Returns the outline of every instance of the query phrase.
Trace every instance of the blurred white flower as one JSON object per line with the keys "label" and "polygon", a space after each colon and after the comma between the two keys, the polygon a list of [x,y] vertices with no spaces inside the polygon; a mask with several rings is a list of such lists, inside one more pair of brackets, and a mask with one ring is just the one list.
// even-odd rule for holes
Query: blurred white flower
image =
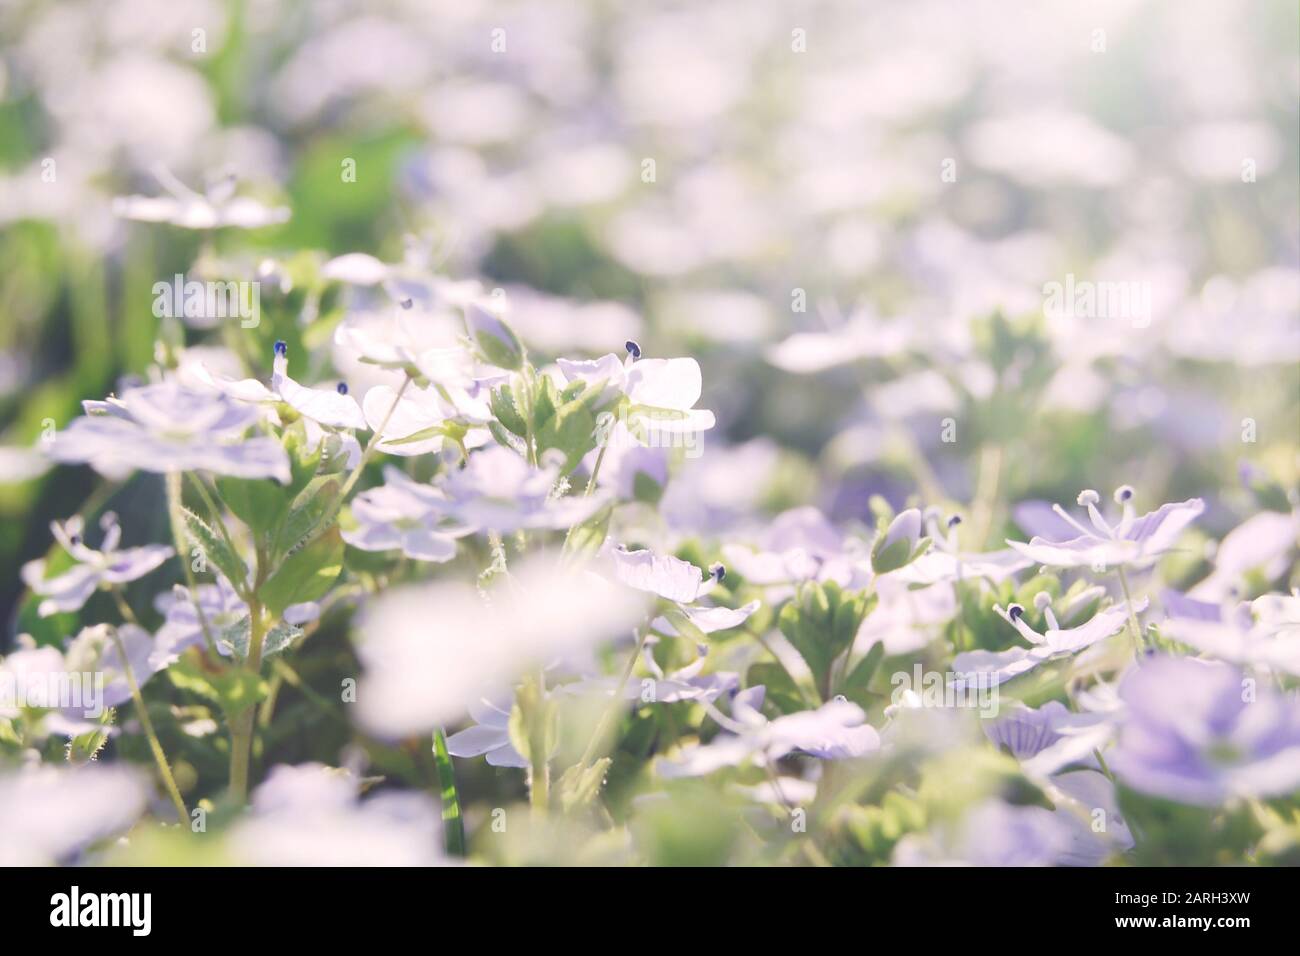
{"label": "blurred white flower", "polygon": [[77,854],[91,845],[127,830],[145,810],[148,792],[144,779],[135,769],[124,766],[93,763],[76,769],[39,765],[0,773],[0,867],[39,866],[76,862]]}
{"label": "blurred white flower", "polygon": [[155,167],[154,175],[170,195],[162,197],[129,196],[116,198],[113,203],[113,212],[124,218],[148,222],[163,222],[184,228],[202,230],[229,227],[252,229],[285,222],[291,216],[287,207],[271,207],[251,198],[235,196],[236,181],[232,176],[215,181],[203,195],[187,187],[162,166]]}
{"label": "blurred white flower", "polygon": [[423,732],[461,717],[484,696],[491,698],[532,667],[596,646],[598,642],[622,635],[645,619],[646,602],[636,594],[583,569],[565,570],[539,557],[499,575],[493,588],[482,593],[470,584],[452,581],[392,590],[363,608],[359,624],[359,652],[364,672],[358,692],[358,721],[372,732],[391,737]]}
{"label": "blurred white flower", "polygon": [[232,826],[226,846],[240,864],[259,866],[427,866],[443,863],[439,834],[440,823],[435,806],[426,793],[385,791],[362,799],[359,780],[349,772],[312,763],[299,766],[276,765],[252,796],[252,813]]}

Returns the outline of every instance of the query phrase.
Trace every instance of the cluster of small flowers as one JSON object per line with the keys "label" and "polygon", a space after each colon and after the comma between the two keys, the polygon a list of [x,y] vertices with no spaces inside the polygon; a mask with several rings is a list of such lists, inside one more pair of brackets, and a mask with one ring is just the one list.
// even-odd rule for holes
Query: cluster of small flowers
{"label": "cluster of small flowers", "polygon": [[[249,706],[233,699],[272,666],[280,675],[329,615],[351,623],[361,675],[344,716],[379,743],[431,738],[435,752],[525,771],[534,808],[587,820],[628,727],[648,720],[661,741],[645,763],[657,788],[686,777],[712,779],[735,798],[793,810],[831,785],[827,761],[899,775],[936,773],[946,755],[985,751],[1043,795],[1045,805],[1010,801],[980,784],[956,814],[922,802],[893,839],[861,842],[853,851],[893,862],[1098,863],[1140,851],[1139,831],[1125,822],[1146,797],[1226,814],[1243,805],[1262,815],[1262,836],[1277,840],[1288,824],[1260,801],[1292,795],[1300,784],[1300,596],[1269,592],[1242,604],[1234,596],[1248,570],[1285,566],[1297,540],[1295,515],[1256,516],[1222,542],[1214,568],[1190,589],[1160,593],[1161,618],[1130,592],[1130,577],[1154,593],[1153,571],[1205,508],[1196,498],[1137,515],[1131,487],[1114,493],[1119,514],[1108,519],[1094,490],[1078,495],[1087,523],[1060,507],[1023,506],[1016,521],[1034,535],[992,552],[965,550],[960,517],[879,504],[875,538],[837,527],[814,507],[782,512],[761,532],[721,534],[708,570],[680,556],[689,543],[662,504],[670,474],[695,466],[652,431],[701,432],[714,427],[694,358],[650,359],[634,341],[619,355],[535,367],[497,299],[473,284],[425,278],[415,294],[349,314],[334,332],[335,364],[369,376],[359,402],[341,382],[305,386],[289,375],[290,348],[274,343],[269,382],[223,374],[210,349],[184,349],[156,368],[155,379],[96,402],[59,433],[48,454],[121,481],[137,470],[166,474],[176,543],[205,562],[153,602],[163,624],[151,634],[126,601],[125,585],[152,576],[177,553],[163,543],[124,548],[117,516],[104,514],[100,548],[87,544],[80,516],[51,527],[65,555],[23,569],[42,616],[85,614],[99,590],[116,598],[119,620],[88,623],[64,649],[25,643],[0,664],[9,682],[30,685],[87,669],[104,673],[103,712],[64,706],[0,709],[0,717],[34,756],[51,736],[91,760],[111,736],[140,731],[153,743],[159,779],[182,816],[188,807],[143,705],[160,672],[214,700],[230,734],[229,796],[243,803],[251,780]],[[353,753],[346,768],[273,766],[228,834],[229,846],[249,859],[327,861],[436,862],[463,850],[463,835],[439,841],[428,795],[399,789],[361,800],[365,754]],[[106,835],[139,824],[149,787],[119,763],[59,770],[37,762],[0,779],[0,793],[27,810],[56,791],[84,822],[75,840],[51,828],[20,838],[4,829],[7,857],[22,862],[67,859]],[[1005,689],[1010,703],[975,715],[907,693],[884,694],[882,661],[945,666],[947,686]],[[351,255],[325,265],[323,282],[397,285],[390,266]],[[600,442],[600,415],[617,413],[624,441]],[[604,647],[627,656],[610,677],[597,654]],[[845,838],[843,821],[825,820],[827,846]],[[140,724],[120,724],[112,710],[132,702]],[[210,737],[215,721],[196,721],[191,733]],[[269,718],[275,700],[257,692]]]}

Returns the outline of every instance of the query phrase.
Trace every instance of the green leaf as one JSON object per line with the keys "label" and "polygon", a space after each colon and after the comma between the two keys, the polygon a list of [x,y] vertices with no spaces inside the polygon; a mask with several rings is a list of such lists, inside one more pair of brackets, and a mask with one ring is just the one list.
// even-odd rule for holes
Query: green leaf
{"label": "green leaf", "polygon": [[109,739],[109,730],[114,721],[115,711],[109,707],[100,716],[97,727],[74,737],[68,741],[66,749],[66,759],[70,764],[79,765],[95,760]]}
{"label": "green leaf", "polygon": [[652,505],[657,505],[663,493],[664,489],[655,478],[643,471],[638,470],[633,476],[633,498],[637,501]]}
{"label": "green leaf", "polygon": [[527,433],[527,423],[519,411],[510,384],[505,384],[491,392],[489,405],[492,413],[500,424],[518,437],[525,437]]}
{"label": "green leaf", "polygon": [[264,537],[273,532],[287,511],[289,503],[288,493],[278,483],[270,479],[242,479],[219,476],[216,481],[217,489],[222,500],[233,513],[260,537]]}
{"label": "green leaf", "polygon": [[806,699],[784,668],[778,663],[771,661],[755,663],[747,670],[746,685],[750,687],[760,685],[765,686],[765,700],[770,702],[781,714],[788,714],[807,709]]}
{"label": "green leaf", "polygon": [[168,677],[177,688],[202,696],[219,704],[229,721],[264,698],[268,690],[268,683],[258,675],[244,668],[228,668],[218,672],[211,671],[190,658],[182,657],[180,661],[167,668]]}
{"label": "green leaf", "polygon": [[562,809],[567,813],[590,805],[598,795],[612,761],[610,757],[603,757],[593,763],[591,767],[584,768],[581,764],[576,764],[567,769],[562,775],[557,786]]}
{"label": "green leaf", "polygon": [[291,468],[291,481],[286,490],[286,495],[291,499],[302,491],[314,477],[321,463],[322,452],[327,441],[323,438],[313,446],[307,440],[305,428],[302,422],[298,420],[285,433],[285,444],[289,457]]}
{"label": "green leaf", "polygon": [[578,398],[562,406],[535,428],[534,434],[539,453],[552,448],[560,450],[565,456],[563,471],[566,475],[574,470],[585,455],[596,446],[596,420],[587,400]]}
{"label": "green leaf", "polygon": [[534,769],[545,766],[558,744],[558,708],[555,700],[547,697],[541,689],[536,678],[524,680],[517,690],[508,725],[508,732],[512,744],[518,752],[526,758]]}
{"label": "green leaf", "polygon": [[[247,659],[251,637],[251,619],[245,615],[241,620],[227,627],[217,640],[218,646],[229,649],[235,657],[242,661]],[[279,622],[263,637],[262,658],[265,659],[286,649],[304,633],[300,627],[283,622]]]}
{"label": "green leaf", "polygon": [[467,327],[481,357],[496,367],[516,371],[522,367],[524,360],[524,348],[516,333],[502,317],[471,303],[464,310]]}
{"label": "green leaf", "polygon": [[333,526],[303,548],[290,554],[261,587],[259,595],[264,605],[277,617],[289,606],[296,603],[315,601],[326,594],[342,570],[344,545],[337,526]]}
{"label": "green leaf", "polygon": [[692,622],[676,604],[665,608],[663,615],[672,626],[678,635],[691,642],[693,648],[709,643],[708,635]]}
{"label": "green leaf", "polygon": [[315,530],[333,506],[342,484],[338,476],[326,475],[313,480],[295,500],[286,518],[279,535],[279,548],[282,553],[292,550],[311,533]]}
{"label": "green leaf", "polygon": [[384,438],[384,445],[395,445],[412,444],[425,441],[431,438],[447,435],[447,430],[442,423],[424,428],[405,436],[391,439]]}
{"label": "green leaf", "polygon": [[577,557],[594,555],[605,541],[613,511],[613,505],[607,505],[586,521],[574,527],[566,542],[566,551]]}
{"label": "green leaf", "polygon": [[851,647],[870,602],[862,593],[844,593],[834,581],[822,583],[808,583],[801,588],[795,597],[783,607],[778,618],[778,627],[807,663],[815,681],[821,700],[829,700],[831,679],[835,663]]}
{"label": "green leaf", "polygon": [[248,569],[242,558],[231,549],[224,538],[219,535],[196,514],[188,509],[182,507],[182,513],[188,533],[191,539],[203,552],[207,560],[213,565],[238,589],[244,589],[248,578]]}
{"label": "green leaf", "polygon": [[883,641],[879,641],[869,649],[867,653],[850,671],[844,680],[841,689],[846,692],[852,690],[865,690],[868,686],[884,655],[885,648]]}
{"label": "green leaf", "polygon": [[497,420],[492,420],[487,423],[489,431],[497,442],[502,446],[523,455],[523,443],[517,439],[503,426]]}
{"label": "green leaf", "polygon": [[535,383],[532,405],[532,424],[534,432],[549,425],[556,412],[557,405],[554,387],[550,377],[543,376]]}

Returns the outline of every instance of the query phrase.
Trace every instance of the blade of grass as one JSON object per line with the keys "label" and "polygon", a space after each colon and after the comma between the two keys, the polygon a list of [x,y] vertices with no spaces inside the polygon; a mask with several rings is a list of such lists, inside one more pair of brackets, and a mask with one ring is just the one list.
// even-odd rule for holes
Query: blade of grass
{"label": "blade of grass", "polygon": [[453,766],[446,742],[445,730],[440,727],[433,734],[433,750],[439,783],[441,788],[442,810],[446,849],[449,856],[463,857],[465,853],[465,836]]}

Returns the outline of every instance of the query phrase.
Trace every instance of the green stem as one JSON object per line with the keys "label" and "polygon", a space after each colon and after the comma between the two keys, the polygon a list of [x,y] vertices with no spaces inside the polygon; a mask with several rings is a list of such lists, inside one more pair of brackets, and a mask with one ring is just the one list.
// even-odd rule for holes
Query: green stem
{"label": "green stem", "polygon": [[526,460],[536,468],[538,464],[538,459],[534,434],[534,409],[533,395],[534,379],[533,370],[530,363],[525,362],[520,371],[522,381],[521,400],[526,427],[525,442]]}
{"label": "green stem", "polygon": [[[230,737],[231,741],[229,789],[234,801],[242,806],[247,798],[252,745],[256,713],[256,706],[249,705],[230,721]],[[260,602],[255,599],[249,604],[250,620],[249,656],[244,666],[255,675],[260,673],[262,649],[266,629]]]}
{"label": "green stem", "polygon": [[[116,628],[112,628],[111,632],[138,717],[144,731],[165,786],[178,814],[178,823],[188,821],[189,815],[148,712],[129,660],[125,646]],[[115,591],[121,605],[126,605],[119,593]],[[135,615],[130,615],[133,621]]]}
{"label": "green stem", "polygon": [[208,652],[214,661],[221,660],[208,620],[199,600],[197,583],[189,561],[182,512],[181,472],[168,472],[165,477],[165,483],[170,520],[174,542],[192,603],[195,607],[196,613]]}
{"label": "green stem", "polygon": [[[538,727],[536,721],[529,729],[529,750],[530,776],[529,781],[530,805],[534,815],[539,817],[545,816],[548,811],[550,800],[550,772],[549,757],[546,746],[547,736],[545,726]],[[542,704],[540,714],[542,720],[546,719],[544,703],[546,691],[544,670],[539,669],[535,677],[536,701]]]}
{"label": "green stem", "polygon": [[395,395],[394,399],[383,419],[374,430],[362,453],[358,462],[349,475],[340,491],[321,520],[303,542],[303,547],[313,542],[317,537],[331,526],[374,453],[379,442],[398,406],[406,390],[414,379],[409,372]]}
{"label": "green stem", "polygon": [[595,490],[599,473],[608,447],[608,439],[601,447],[596,460],[586,488],[584,492],[584,497],[589,497]]}
{"label": "green stem", "polygon": [[464,857],[466,850],[464,829],[452,761],[447,748],[445,729],[439,727],[433,734],[433,751],[441,793],[446,852],[451,856]]}
{"label": "green stem", "polygon": [[[608,446],[602,444],[582,498],[589,497],[595,489],[598,475]],[[561,549],[562,553],[568,553],[572,536],[575,531],[583,522],[579,521],[570,526],[567,532]]]}
{"label": "green stem", "polygon": [[635,648],[627,663],[609,704],[603,712],[582,756],[579,765],[585,769],[595,755],[596,750],[614,716],[622,710],[622,693],[644,648],[649,632],[649,627],[643,629]]}
{"label": "green stem", "polygon": [[1094,748],[1093,753],[1097,760],[1102,772],[1109,780],[1114,781],[1113,775],[1110,771],[1106,762],[1103,757],[1099,748]]}
{"label": "green stem", "polygon": [[1117,568],[1117,573],[1125,600],[1128,612],[1129,624],[1132,630],[1135,646],[1135,654],[1140,655],[1145,645],[1139,622],[1137,618],[1125,573],[1122,566]]}
{"label": "green stem", "polygon": [[382,436],[397,408],[405,392],[412,382],[412,376],[408,373],[395,395],[393,402],[379,425],[375,430],[363,451],[360,459],[350,474],[337,499],[337,504],[332,512],[337,513],[338,508],[355,485],[369,460],[371,459]]}

